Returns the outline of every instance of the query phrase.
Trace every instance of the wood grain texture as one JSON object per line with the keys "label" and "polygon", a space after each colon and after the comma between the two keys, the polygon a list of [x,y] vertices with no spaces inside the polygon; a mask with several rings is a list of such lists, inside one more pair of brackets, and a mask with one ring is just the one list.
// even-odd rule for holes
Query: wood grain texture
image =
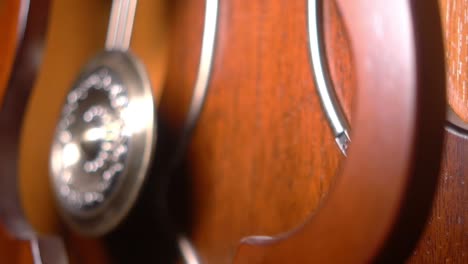
{"label": "wood grain texture", "polygon": [[[468,132],[460,130],[448,125],[446,132],[446,140],[438,189],[431,215],[418,246],[407,263],[468,263],[468,226],[467,222],[468,216],[468,195],[466,183],[468,179]],[[466,121],[468,104],[467,98],[468,70],[467,66],[468,54],[468,15],[468,1],[446,0],[440,0],[444,30],[446,55],[448,100],[451,106]]]}
{"label": "wood grain texture", "polygon": [[339,11],[335,1],[324,1],[324,31],[326,50],[331,78],[339,101],[349,122],[353,122],[353,116],[352,111],[355,105],[355,99],[357,91],[356,82],[356,75],[354,67],[354,61],[349,36],[343,21],[342,15]]}
{"label": "wood grain texture", "polygon": [[[411,5],[405,1],[380,2],[376,1],[337,1],[351,36],[355,64],[359,83],[352,143],[348,158],[336,183],[322,207],[301,227],[287,234],[272,240],[253,238],[243,241],[236,258],[236,263],[359,263],[377,261],[400,263],[410,254],[421,232],[425,218],[428,214],[436,184],[442,141],[442,126],[444,118],[444,76],[442,38],[436,1],[411,1]],[[392,106],[384,109],[380,106],[390,101]],[[424,119],[420,115],[430,115],[432,120]],[[388,135],[397,135],[389,140]]]}
{"label": "wood grain texture", "polygon": [[442,20],[444,28],[444,35],[446,52],[447,76],[448,101],[450,105],[459,116],[466,122],[468,122],[468,0],[439,0],[441,8]]}
{"label": "wood grain texture", "polygon": [[[325,121],[314,87],[309,60],[307,41],[306,1],[221,1],[220,6],[218,37],[210,89],[206,105],[189,151],[188,169],[193,183],[192,203],[193,207],[192,238],[196,247],[205,263],[230,263],[240,240],[247,235],[275,235],[298,226],[317,208],[325,196],[338,169],[341,157]],[[336,10],[328,8],[327,22]],[[342,80],[338,85],[350,84],[349,80]],[[327,27],[338,27],[337,24],[328,23]]]}
{"label": "wood grain texture", "polygon": [[447,128],[446,133],[446,139],[442,164],[442,170],[440,176],[438,189],[431,215],[427,224],[425,232],[421,238],[418,246],[407,263],[467,263],[468,259],[468,194],[466,185],[468,180],[468,136],[466,132],[458,131],[452,128]]}
{"label": "wood grain texture", "polygon": [[[330,184],[338,170],[341,158],[331,137],[314,89],[308,54],[305,1],[284,2],[280,1],[223,1],[221,5],[217,49],[212,81],[206,107],[199,124],[190,150],[188,170],[193,181],[193,215],[192,238],[205,263],[231,263],[240,238],[249,235],[275,235],[296,228],[325,201]],[[352,92],[355,80],[349,66],[353,56],[347,55],[350,61],[344,60],[341,70],[337,65],[341,58],[332,58],[332,72],[339,93],[350,87]],[[333,45],[342,42],[333,32],[342,32],[336,11],[331,4],[327,10],[327,21],[333,20],[335,24],[327,24],[328,56],[345,54],[346,50]],[[290,257],[292,262],[302,261],[310,241],[301,240],[304,251],[293,251],[291,247],[284,249],[274,248],[278,252],[263,260],[268,263],[280,255],[275,261],[284,263]],[[442,85],[435,90],[439,97],[434,106],[441,106],[441,93],[443,86],[436,77],[436,83]],[[349,113],[352,102],[346,95],[339,94]],[[380,113],[380,106],[374,105],[368,113]],[[439,108],[435,118],[441,123],[442,115]],[[403,156],[396,155],[389,158],[402,161]],[[437,43],[434,48],[441,56],[441,50]],[[387,83],[379,81],[374,87],[380,87]],[[249,257],[238,263],[253,262]],[[428,202],[426,198],[426,204],[420,212],[427,211]],[[366,212],[358,217],[364,217],[373,212]],[[359,233],[363,229],[357,229],[349,232]],[[429,63],[428,71],[432,70],[433,63]],[[320,240],[327,235],[319,233]],[[379,95],[376,88],[371,94]],[[340,219],[351,219],[347,217],[336,216]],[[433,136],[442,131],[438,128]],[[433,171],[430,179],[436,178]],[[337,76],[344,78],[337,82]],[[437,76],[441,76],[440,67]],[[435,186],[433,181],[428,186]],[[408,142],[401,145],[412,145]]]}

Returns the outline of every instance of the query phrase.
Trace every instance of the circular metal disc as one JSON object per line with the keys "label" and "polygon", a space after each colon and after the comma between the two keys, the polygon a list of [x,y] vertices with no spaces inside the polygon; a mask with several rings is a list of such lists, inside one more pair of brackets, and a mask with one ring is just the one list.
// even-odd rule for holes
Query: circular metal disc
{"label": "circular metal disc", "polygon": [[135,202],[147,175],[156,138],[154,102],[150,82],[142,65],[129,52],[107,51],[99,55],[88,64],[67,95],[56,130],[52,145],[50,161],[50,176],[56,198],[64,218],[71,227],[80,233],[93,236],[105,234],[118,225],[129,212]]}

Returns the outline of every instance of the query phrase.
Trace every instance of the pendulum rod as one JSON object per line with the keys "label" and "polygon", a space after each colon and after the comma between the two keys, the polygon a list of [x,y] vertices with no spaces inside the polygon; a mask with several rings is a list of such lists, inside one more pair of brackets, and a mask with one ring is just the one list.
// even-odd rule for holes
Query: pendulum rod
{"label": "pendulum rod", "polygon": [[132,32],[137,2],[137,0],[113,0],[111,10],[105,46],[106,50],[116,50],[125,51],[129,49]]}

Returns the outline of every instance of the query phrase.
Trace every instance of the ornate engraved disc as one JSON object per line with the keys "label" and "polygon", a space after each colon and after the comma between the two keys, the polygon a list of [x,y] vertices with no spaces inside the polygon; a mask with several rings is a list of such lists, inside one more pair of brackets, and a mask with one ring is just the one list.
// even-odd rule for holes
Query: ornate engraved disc
{"label": "ornate engraved disc", "polygon": [[149,81],[143,68],[134,57],[125,52],[109,51],[100,55],[90,63],[67,95],[57,127],[52,147],[50,163],[52,184],[62,213],[69,224],[80,233],[92,235],[99,235],[109,231],[123,220],[128,213],[135,201],[146,177],[155,139],[155,119],[153,98]]}

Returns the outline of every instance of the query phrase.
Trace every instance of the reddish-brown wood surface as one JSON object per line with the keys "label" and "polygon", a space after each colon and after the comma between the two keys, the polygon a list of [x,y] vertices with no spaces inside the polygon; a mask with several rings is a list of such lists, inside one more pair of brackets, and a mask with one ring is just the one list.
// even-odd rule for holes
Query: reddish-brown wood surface
{"label": "reddish-brown wood surface", "polygon": [[[408,263],[468,263],[468,189],[466,183],[468,179],[468,131],[453,129],[450,124],[446,131],[446,140],[438,189],[431,215],[419,244]],[[446,56],[448,101],[456,112],[467,121],[468,91],[465,87],[468,87],[468,37],[468,0],[441,0],[440,3],[444,28]]]}
{"label": "reddish-brown wood surface", "polygon": [[418,246],[407,263],[467,263],[468,257],[468,227],[467,223],[468,215],[468,194],[466,184],[468,177],[468,132],[458,132],[452,128],[446,129],[446,140],[438,189],[437,194],[427,226]]}
{"label": "reddish-brown wood surface", "polygon": [[[338,168],[341,156],[328,129],[315,91],[310,67],[307,42],[306,1],[221,1],[220,6],[218,36],[211,84],[207,102],[190,149],[189,169],[193,184],[192,204],[193,208],[192,239],[205,263],[231,263],[238,245],[243,237],[254,234],[273,235],[289,230],[304,222],[308,215],[315,210],[326,195]],[[338,25],[330,22],[327,26],[339,32]],[[349,84],[349,80],[342,80],[340,85]],[[199,5],[204,1],[189,1]],[[327,15],[327,22],[335,10]],[[342,61],[345,66],[350,61]]]}
{"label": "reddish-brown wood surface", "polygon": [[[219,31],[213,77],[206,107],[201,119],[189,154],[190,176],[193,181],[193,215],[192,238],[204,261],[208,263],[228,263],[232,261],[240,239],[248,235],[273,235],[293,229],[306,220],[309,215],[315,211],[326,196],[328,188],[338,170],[340,156],[331,137],[315,92],[308,56],[305,1],[282,2],[278,1],[223,1],[220,7]],[[349,115],[352,102],[350,94],[343,95],[343,91],[351,91],[356,81],[349,66],[352,61],[351,56],[347,54],[348,60],[331,59],[332,71],[339,94]],[[334,9],[328,6],[326,27],[329,56],[347,53],[342,47],[332,46],[347,39],[345,32],[340,27],[340,20]],[[280,248],[266,260],[284,262],[289,258],[293,261],[304,260],[304,250],[295,256],[290,247],[285,250]],[[407,138],[394,137],[396,145],[411,145],[411,136]],[[441,105],[436,104],[439,108],[433,123],[442,122]],[[394,155],[386,158],[405,162],[406,155]],[[440,102],[443,85],[438,78],[438,97]],[[367,112],[379,113],[381,106],[374,105]],[[441,50],[437,43],[433,50],[439,53],[435,60],[440,59]],[[431,191],[424,197],[426,213]],[[368,250],[380,246],[376,243],[362,247]],[[428,184],[433,187],[435,175],[433,171]],[[307,240],[302,240],[303,249],[307,252]],[[263,251],[252,249],[250,257]],[[357,229],[346,232],[357,233],[364,230]],[[409,172],[393,171],[397,175]],[[317,239],[322,239],[327,235],[322,233]],[[366,212],[356,218],[369,216]],[[353,218],[339,218],[349,222]],[[347,257],[344,253],[336,257]],[[428,63],[434,67],[434,60]]]}
{"label": "reddish-brown wood surface", "polygon": [[[437,1],[412,1],[410,5],[405,1],[382,2],[376,1],[337,1],[351,36],[359,87],[351,150],[335,186],[321,208],[304,225],[293,232],[272,240],[254,239],[244,240],[236,257],[236,263],[283,263],[287,261],[294,263],[362,263],[377,259],[389,262],[401,262],[410,252],[418,237],[430,207],[438,171],[438,161],[442,139],[442,122],[444,118],[444,74],[442,40],[438,20]],[[429,114],[433,119],[420,118],[421,114]],[[390,108],[381,108],[387,102],[391,102]],[[388,141],[388,134],[397,136]],[[431,149],[423,148],[431,142]]]}
{"label": "reddish-brown wood surface", "polygon": [[[1,1],[0,4],[0,76],[0,107],[4,92],[7,87],[7,83],[14,57],[16,44],[17,26],[19,14],[20,1]],[[4,260],[12,263],[17,262],[20,257],[21,249],[27,249],[28,248],[27,244],[19,245],[22,243],[13,240],[5,231],[2,226],[0,228],[0,255],[4,256]]]}
{"label": "reddish-brown wood surface", "polygon": [[21,1],[6,0],[0,2],[0,71],[0,106],[2,101],[4,91],[5,91],[12,66],[16,49],[19,26],[20,19],[20,13]]}
{"label": "reddish-brown wood surface", "polygon": [[444,35],[446,50],[447,77],[448,101],[451,106],[458,115],[466,122],[468,122],[468,0],[440,0],[441,12],[444,29]]}

